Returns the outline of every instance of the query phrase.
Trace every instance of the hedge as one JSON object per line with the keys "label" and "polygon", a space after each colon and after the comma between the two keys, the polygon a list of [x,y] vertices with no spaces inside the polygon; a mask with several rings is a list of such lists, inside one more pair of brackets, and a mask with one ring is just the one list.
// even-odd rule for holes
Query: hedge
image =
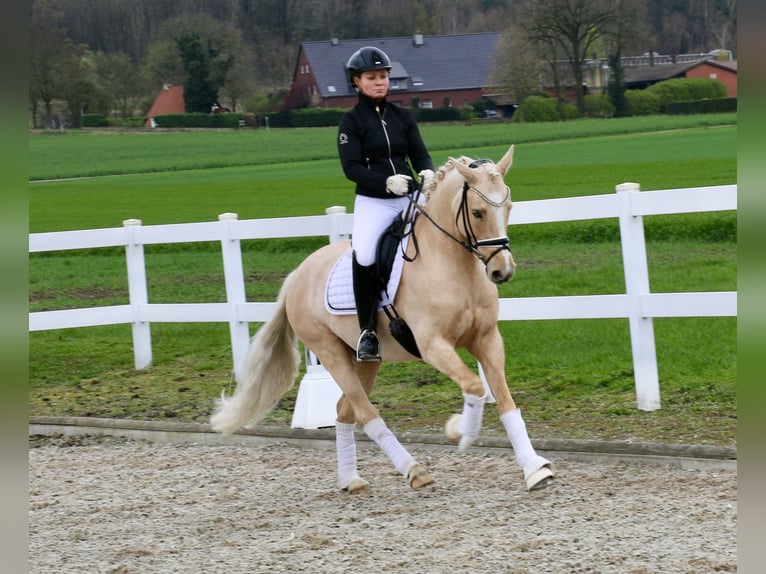
{"label": "hedge", "polygon": [[708,99],[689,101],[674,102],[669,104],[666,109],[666,113],[671,115],[712,113],[737,112],[737,98],[717,98],[715,99]]}
{"label": "hedge", "polygon": [[105,115],[99,114],[83,114],[81,117],[81,127],[104,127],[108,126],[108,121]]}
{"label": "hedge", "polygon": [[155,116],[154,119],[157,127],[164,128],[235,128],[240,126],[240,121],[244,122],[244,114],[240,113],[225,113],[217,114],[195,113],[185,113],[183,114],[168,114]]}
{"label": "hedge", "polygon": [[290,122],[292,127],[318,127],[337,126],[341,116],[346,110],[337,108],[304,108],[290,111]]}

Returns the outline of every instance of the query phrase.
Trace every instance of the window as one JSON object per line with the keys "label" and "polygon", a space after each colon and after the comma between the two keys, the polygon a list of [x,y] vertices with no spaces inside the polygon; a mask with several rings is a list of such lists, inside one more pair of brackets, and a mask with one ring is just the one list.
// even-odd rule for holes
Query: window
{"label": "window", "polygon": [[433,108],[433,105],[432,100],[428,99],[420,101],[420,107],[423,108]]}
{"label": "window", "polygon": [[327,88],[328,92],[331,93],[336,93],[336,87],[333,85],[328,85]]}
{"label": "window", "polygon": [[390,89],[397,89],[400,87],[400,83],[398,79],[391,79],[390,82]]}

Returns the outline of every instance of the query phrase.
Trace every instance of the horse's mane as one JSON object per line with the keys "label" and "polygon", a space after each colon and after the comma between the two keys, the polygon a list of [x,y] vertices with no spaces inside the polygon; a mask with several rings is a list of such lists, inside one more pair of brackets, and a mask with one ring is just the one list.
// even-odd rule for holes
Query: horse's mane
{"label": "horse's mane", "polygon": [[[441,182],[447,178],[455,169],[454,164],[455,161],[462,163],[464,165],[469,165],[477,159],[466,156],[459,156],[461,157],[451,159],[436,170],[435,174],[434,181],[430,188],[424,191],[426,197],[437,188]],[[490,178],[502,177],[494,162],[488,161],[477,166],[486,170]]]}

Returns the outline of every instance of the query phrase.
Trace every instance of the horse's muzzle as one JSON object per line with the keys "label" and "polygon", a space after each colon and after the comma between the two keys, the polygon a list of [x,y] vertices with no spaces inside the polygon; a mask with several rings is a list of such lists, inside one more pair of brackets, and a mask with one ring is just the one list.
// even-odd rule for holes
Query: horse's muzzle
{"label": "horse's muzzle", "polygon": [[507,244],[507,238],[504,244],[496,250],[487,258],[481,260],[484,262],[487,275],[490,280],[496,284],[501,284],[508,281],[513,277],[515,270],[515,263]]}
{"label": "horse's muzzle", "polygon": [[515,265],[511,263],[507,265],[500,268],[492,269],[494,270],[487,269],[488,276],[491,281],[496,284],[500,284],[504,283],[508,281],[512,278],[515,271]]}

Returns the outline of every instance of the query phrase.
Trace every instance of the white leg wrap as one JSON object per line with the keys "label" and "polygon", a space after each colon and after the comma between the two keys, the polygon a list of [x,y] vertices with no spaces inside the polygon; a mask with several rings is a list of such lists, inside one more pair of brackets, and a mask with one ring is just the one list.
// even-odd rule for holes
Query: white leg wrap
{"label": "white leg wrap", "polygon": [[515,409],[502,414],[500,418],[505,428],[515,454],[517,464],[523,469],[528,461],[535,457],[536,453],[528,436],[525,424],[522,418],[520,409]]}
{"label": "white leg wrap", "polygon": [[487,394],[481,397],[464,393],[464,403],[463,410],[458,429],[461,436],[459,444],[459,452],[465,452],[468,448],[478,437],[481,431],[484,407],[487,398]]}
{"label": "white leg wrap", "polygon": [[380,447],[393,463],[399,473],[406,477],[411,469],[416,464],[415,460],[387,427],[382,418],[378,417],[368,422],[364,427],[364,432]]}
{"label": "white leg wrap", "polygon": [[356,427],[356,424],[342,423],[336,420],[336,445],[338,469],[338,479],[340,488],[344,489],[348,487],[352,481],[359,478],[357,471],[357,465],[356,448],[354,432]]}

